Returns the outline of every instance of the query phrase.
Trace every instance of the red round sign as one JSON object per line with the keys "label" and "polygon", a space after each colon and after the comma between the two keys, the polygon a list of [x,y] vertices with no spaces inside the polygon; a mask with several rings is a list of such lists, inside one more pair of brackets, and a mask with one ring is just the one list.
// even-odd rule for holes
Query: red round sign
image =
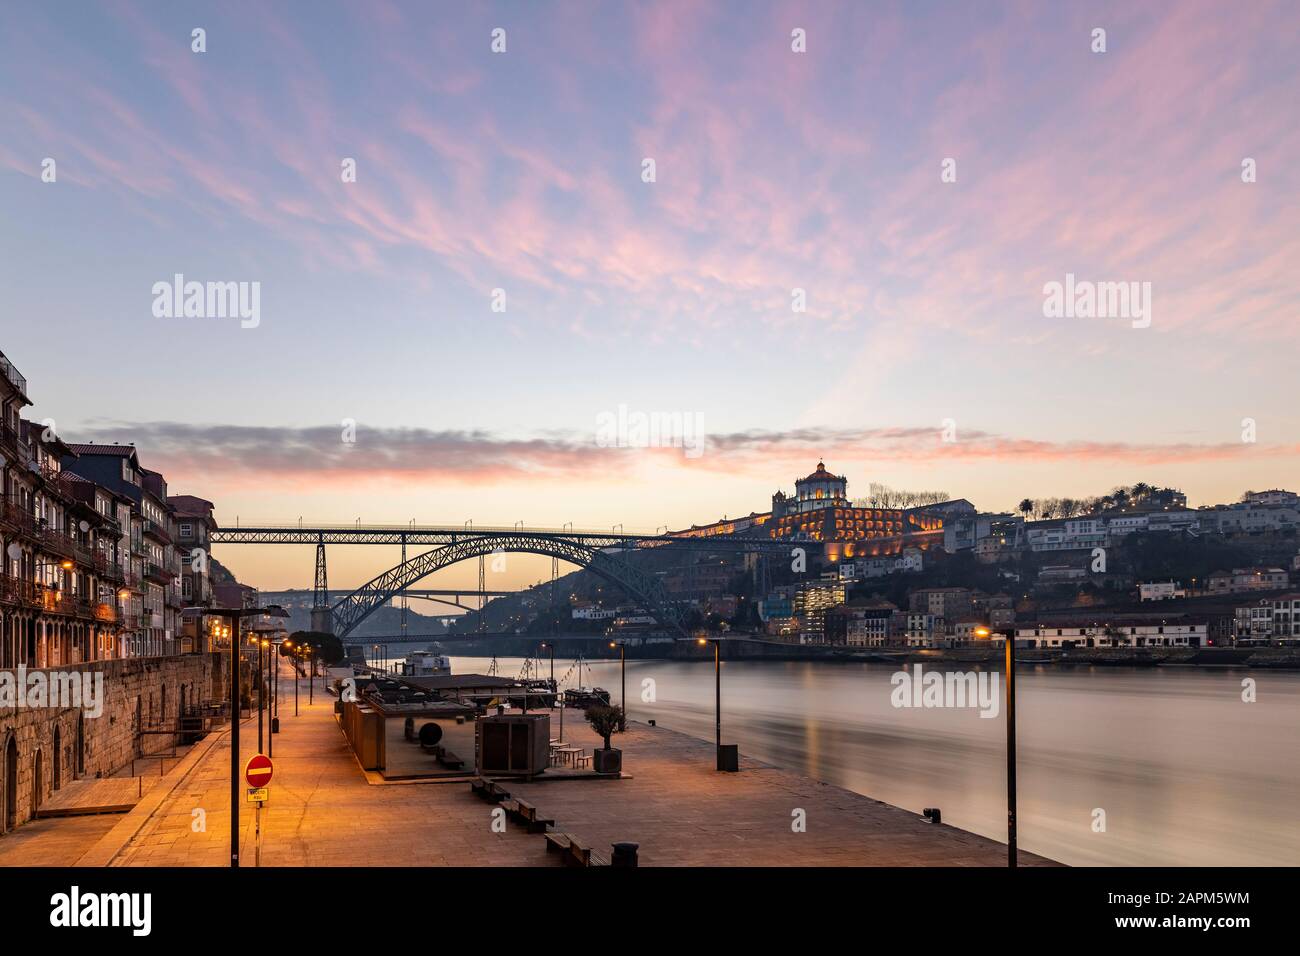
{"label": "red round sign", "polygon": [[263,754],[256,754],[249,759],[245,767],[245,776],[250,787],[264,787],[271,781],[273,772],[273,765],[271,760]]}

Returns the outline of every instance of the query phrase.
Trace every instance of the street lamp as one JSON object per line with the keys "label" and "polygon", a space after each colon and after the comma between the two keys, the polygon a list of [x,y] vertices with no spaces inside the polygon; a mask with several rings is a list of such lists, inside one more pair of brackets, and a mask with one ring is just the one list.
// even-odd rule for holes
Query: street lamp
{"label": "street lamp", "polygon": [[699,645],[704,646],[711,642],[714,646],[715,668],[715,715],[716,769],[720,771],[733,769],[729,762],[724,768],[723,749],[721,741],[721,699],[720,638],[701,638],[697,639]]}
{"label": "street lamp", "polygon": [[291,666],[295,678],[294,682],[295,698],[295,717],[299,716],[298,709],[297,680],[297,674],[296,665],[294,662],[294,656],[296,652],[296,648],[292,641],[286,638],[282,642],[285,647],[289,649],[289,654]]}
{"label": "street lamp", "polygon": [[227,622],[231,638],[230,646],[231,660],[229,676],[231,713],[230,751],[231,755],[230,791],[231,795],[230,864],[232,868],[239,868],[239,802],[240,776],[239,669],[240,624],[241,618],[261,616],[288,618],[289,613],[276,604],[261,608],[215,608],[193,607],[183,609],[182,616],[201,619],[205,615],[217,616]]}
{"label": "street lamp", "polygon": [[626,681],[625,658],[625,642],[610,642],[609,646],[612,648],[617,646],[619,650],[620,654],[621,686],[621,700],[620,707],[622,711],[622,717],[620,723],[620,730],[626,733]]}
{"label": "street lamp", "polygon": [[267,701],[266,684],[266,669],[263,657],[268,648],[268,641],[264,639],[259,639],[255,641],[258,649],[259,686],[258,703],[258,753],[265,753],[264,746],[264,713]]}
{"label": "street lamp", "polygon": [[309,705],[314,704],[314,676],[315,662],[313,656],[313,648],[308,644],[304,649],[304,656],[309,668]]}
{"label": "street lamp", "polygon": [[[1016,745],[1014,628],[1008,628],[1004,633],[1006,686],[1007,736],[1006,752],[1007,768],[1008,834],[1008,867],[1017,868],[1017,820]],[[974,632],[977,637],[989,637],[993,632],[987,627],[977,627]]]}

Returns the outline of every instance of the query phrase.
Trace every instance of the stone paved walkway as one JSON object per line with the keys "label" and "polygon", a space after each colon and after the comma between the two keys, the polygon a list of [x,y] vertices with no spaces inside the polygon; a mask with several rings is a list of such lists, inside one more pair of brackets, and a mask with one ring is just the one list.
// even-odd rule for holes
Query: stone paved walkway
{"label": "stone paved walkway", "polygon": [[[641,865],[696,866],[1005,866],[1005,845],[948,826],[933,826],[913,813],[741,756],[741,773],[717,773],[712,743],[635,722],[617,739],[629,777],[621,780],[541,780],[531,783],[502,782],[513,794],[532,803],[561,830],[575,834],[605,853],[616,840],[639,843]],[[294,717],[290,683],[275,744],[275,776],[263,818],[263,866],[556,866],[543,840],[512,825],[502,833],[492,832],[491,806],[472,796],[466,782],[372,783],[358,766],[333,715],[333,698],[319,690],[311,706],[300,693],[301,717]],[[122,824],[82,858],[83,865],[144,866],[229,866],[229,733],[222,729],[175,770],[173,781],[120,820]],[[253,866],[253,806],[241,804],[241,863]],[[566,727],[566,739],[592,750],[600,740],[580,719]],[[241,725],[241,764],[256,751],[256,720]],[[1052,865],[1050,861],[1022,852],[1022,865]],[[797,815],[805,821],[803,833],[791,826]],[[25,841],[24,855],[40,841]]]}
{"label": "stone paved walkway", "polygon": [[121,814],[98,814],[94,815],[29,821],[0,839],[0,868],[35,866],[72,866],[92,846],[122,820]]}
{"label": "stone paved walkway", "polygon": [[[263,866],[499,866],[554,865],[545,852],[544,840],[510,825],[504,834],[491,832],[491,807],[471,795],[467,783],[371,786],[348,747],[333,715],[333,699],[316,682],[315,705],[308,706],[305,681],[300,691],[301,717],[293,717],[292,683],[282,674],[281,733],[276,736],[271,798],[263,812]],[[229,866],[229,736],[224,734],[179,783],[111,863],[116,866]],[[253,804],[241,806],[241,865],[253,866]],[[241,764],[256,751],[256,721],[244,723],[241,732]]]}
{"label": "stone paved walkway", "polygon": [[[607,854],[613,841],[638,842],[640,865],[699,866],[1006,866],[1006,845],[952,827],[935,826],[915,814],[830,785],[747,758],[742,752],[740,773],[717,773],[714,744],[675,732],[634,722],[613,741],[624,753],[623,769],[632,779],[504,783],[511,793],[533,803],[543,816],[556,819],[555,829],[571,832]],[[566,740],[589,750],[602,744],[590,727],[576,720],[566,724]],[[1020,852],[1020,865],[1055,865],[1039,856]],[[806,832],[793,831],[794,811],[804,810]]]}

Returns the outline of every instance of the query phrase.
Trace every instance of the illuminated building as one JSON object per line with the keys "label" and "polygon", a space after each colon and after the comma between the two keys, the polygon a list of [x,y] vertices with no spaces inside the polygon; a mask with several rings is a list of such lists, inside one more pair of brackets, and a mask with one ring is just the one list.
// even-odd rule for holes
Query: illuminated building
{"label": "illuminated building", "polygon": [[975,511],[971,503],[961,500],[905,509],[865,507],[851,504],[847,496],[847,478],[828,472],[820,460],[815,471],[796,481],[793,496],[779,491],[772,497],[772,510],[767,513],[752,513],[742,518],[721,520],[674,533],[681,536],[702,537],[732,534],[767,534],[773,538],[822,544],[828,561],[850,560],[854,558],[901,554],[905,548],[942,548],[944,544],[944,522]]}

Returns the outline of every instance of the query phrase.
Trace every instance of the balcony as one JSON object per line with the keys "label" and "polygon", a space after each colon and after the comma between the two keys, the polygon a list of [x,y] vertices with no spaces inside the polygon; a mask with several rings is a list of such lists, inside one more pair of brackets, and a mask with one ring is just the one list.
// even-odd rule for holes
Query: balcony
{"label": "balcony", "polygon": [[110,581],[126,583],[126,572],[123,566],[102,555],[98,555],[95,562],[95,568],[103,579]]}
{"label": "balcony", "polygon": [[14,457],[18,457],[18,433],[7,425],[0,424],[0,449]]}
{"label": "balcony", "polygon": [[[69,615],[75,615],[79,613],[78,605],[79,601],[61,591],[38,587],[39,603],[40,608],[49,613]],[[87,617],[89,613],[87,609],[82,615]]]}
{"label": "balcony", "polygon": [[24,398],[28,398],[27,389],[27,382],[25,378],[5,355],[0,351],[0,373]]}
{"label": "balcony", "polygon": [[42,600],[41,593],[43,589],[38,588],[35,582],[11,576],[7,574],[0,574],[0,604],[38,608],[42,606]]}
{"label": "balcony", "polygon": [[166,585],[172,582],[175,577],[174,573],[156,564],[150,562],[145,565],[145,578],[157,584]]}
{"label": "balcony", "polygon": [[68,559],[74,559],[79,557],[79,546],[75,539],[60,530],[46,527],[41,527],[38,534],[38,538],[41,545],[46,551]]}
{"label": "balcony", "polygon": [[29,508],[24,507],[7,496],[0,505],[0,523],[21,535],[34,536],[39,533],[39,528],[36,518]]}
{"label": "balcony", "polygon": [[115,606],[110,603],[96,603],[93,607],[93,616],[95,620],[102,622],[116,624],[119,620],[118,612]]}
{"label": "balcony", "polygon": [[71,485],[74,480],[71,476],[47,464],[43,464],[38,471],[46,486],[47,491],[56,494],[67,501],[74,501]]}
{"label": "balcony", "polygon": [[157,540],[165,544],[172,544],[172,539],[162,524],[147,519],[142,522],[142,530],[143,534],[151,535]]}

